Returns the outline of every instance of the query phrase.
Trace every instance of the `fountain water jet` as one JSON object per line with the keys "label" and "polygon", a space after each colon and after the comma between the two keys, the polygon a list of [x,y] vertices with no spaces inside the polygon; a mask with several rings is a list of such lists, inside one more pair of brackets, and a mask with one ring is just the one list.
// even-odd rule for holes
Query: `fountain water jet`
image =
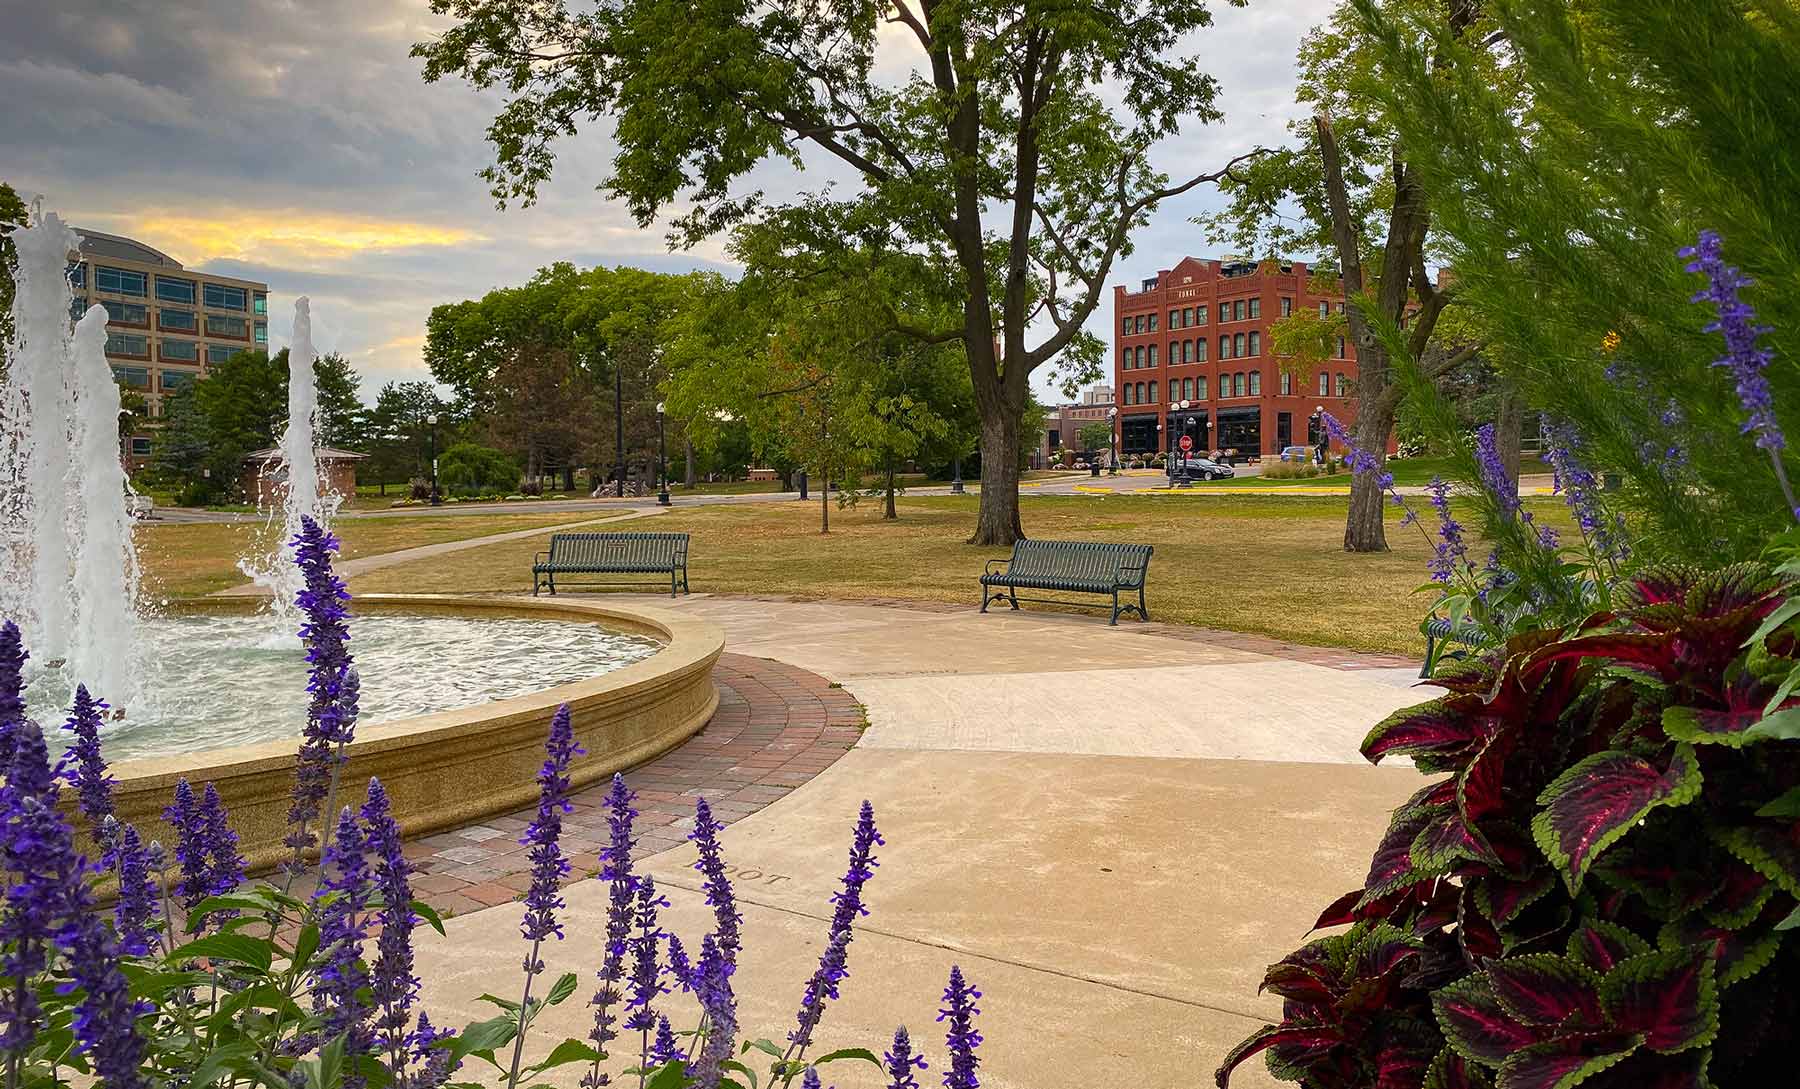
{"label": "fountain water jet", "polygon": [[[309,297],[296,299],[293,333],[289,350],[288,421],[277,448],[278,460],[266,468],[265,475],[273,486],[264,490],[279,498],[279,508],[271,510],[261,549],[239,561],[240,570],[269,592],[276,626],[265,646],[297,646],[298,614],[293,600],[303,584],[291,543],[300,530],[302,517],[309,516],[328,529],[341,498],[320,488],[315,434],[318,399],[315,370],[317,354],[312,337]],[[280,533],[277,540],[267,541],[269,532]]]}
{"label": "fountain water jet", "polygon": [[120,396],[105,355],[105,311],[90,307],[71,339],[70,316],[73,301],[67,261],[80,239],[54,214],[39,214],[31,225],[14,233],[17,255],[14,337],[0,394],[0,509],[9,528],[0,551],[0,613],[20,620],[39,671],[61,662],[60,679],[69,689],[78,680],[119,707],[136,701],[136,558],[125,500],[128,486],[119,447]]}

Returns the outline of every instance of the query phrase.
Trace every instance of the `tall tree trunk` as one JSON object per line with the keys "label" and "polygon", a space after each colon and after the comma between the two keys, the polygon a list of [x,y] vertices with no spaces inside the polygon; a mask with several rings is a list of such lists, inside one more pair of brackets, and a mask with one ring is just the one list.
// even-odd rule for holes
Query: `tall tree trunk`
{"label": "tall tree trunk", "polygon": [[1515,497],[1518,492],[1520,472],[1520,449],[1523,431],[1524,413],[1523,399],[1513,384],[1502,377],[1498,391],[1495,426],[1496,446]]}
{"label": "tall tree trunk", "polygon": [[977,527],[969,543],[981,545],[1007,546],[1024,536],[1019,507],[1019,417],[1016,413],[983,411],[981,449],[981,487]]}
{"label": "tall tree trunk", "polygon": [[891,452],[887,455],[886,464],[886,486],[884,520],[897,520],[896,497],[896,473],[894,459]]}
{"label": "tall tree trunk", "polygon": [[696,484],[696,465],[694,449],[691,440],[684,435],[683,442],[685,461],[685,474],[684,479],[686,487],[693,488]]}
{"label": "tall tree trunk", "polygon": [[1358,418],[1353,429],[1358,448],[1374,452],[1379,464],[1375,471],[1356,474],[1352,480],[1350,501],[1344,538],[1344,550],[1352,552],[1375,552],[1388,550],[1385,535],[1385,494],[1377,479],[1384,471],[1387,437],[1392,427],[1394,412],[1390,398],[1359,396]]}

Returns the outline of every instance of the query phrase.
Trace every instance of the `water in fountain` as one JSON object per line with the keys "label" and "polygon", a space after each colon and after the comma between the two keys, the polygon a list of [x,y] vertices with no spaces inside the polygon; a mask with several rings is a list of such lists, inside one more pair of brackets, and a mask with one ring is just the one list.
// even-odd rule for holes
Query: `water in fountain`
{"label": "water in fountain", "polygon": [[277,460],[265,466],[266,494],[280,504],[272,507],[257,550],[240,561],[240,570],[270,593],[275,623],[266,646],[297,646],[298,615],[293,601],[303,582],[294,560],[292,541],[300,530],[302,516],[309,516],[328,528],[341,498],[320,487],[315,432],[318,398],[314,368],[317,356],[312,337],[309,298],[296,299],[293,333],[289,350],[288,421],[277,449]]}
{"label": "water in fountain", "polygon": [[51,687],[68,689],[78,680],[119,708],[137,701],[136,560],[126,500],[128,486],[119,448],[120,395],[105,355],[106,315],[101,307],[90,308],[71,335],[69,318],[74,300],[68,278],[68,257],[80,240],[55,214],[38,214],[34,223],[14,234],[18,263],[13,311],[14,337],[0,391],[0,511],[7,528],[0,545],[0,614],[19,620],[34,655],[35,672],[59,666],[42,680]]}

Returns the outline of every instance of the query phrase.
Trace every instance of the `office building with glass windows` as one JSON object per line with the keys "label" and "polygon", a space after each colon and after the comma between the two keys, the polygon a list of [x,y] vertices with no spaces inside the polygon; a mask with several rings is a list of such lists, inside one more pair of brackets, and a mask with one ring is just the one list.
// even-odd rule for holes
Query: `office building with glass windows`
{"label": "office building with glass windows", "polygon": [[[92,304],[104,305],[108,316],[107,356],[122,387],[143,396],[150,421],[161,416],[163,397],[205,376],[207,370],[243,350],[267,350],[267,284],[188,270],[168,255],[132,239],[78,228],[79,250],[70,256],[70,277],[75,296],[71,317],[78,320]],[[135,465],[150,453],[150,436],[143,432],[130,437],[127,452]]]}
{"label": "office building with glass windows", "polygon": [[1304,369],[1276,356],[1270,326],[1302,310],[1329,319],[1341,317],[1345,306],[1340,277],[1310,271],[1305,263],[1188,257],[1142,282],[1138,290],[1114,286],[1113,382],[1116,393],[1119,450],[1127,456],[1176,451],[1182,434],[1192,437],[1194,451],[1234,450],[1239,459],[1275,454],[1290,445],[1318,445],[1320,407],[1347,422],[1355,416],[1351,392],[1357,373],[1355,348],[1338,335],[1323,361]]}

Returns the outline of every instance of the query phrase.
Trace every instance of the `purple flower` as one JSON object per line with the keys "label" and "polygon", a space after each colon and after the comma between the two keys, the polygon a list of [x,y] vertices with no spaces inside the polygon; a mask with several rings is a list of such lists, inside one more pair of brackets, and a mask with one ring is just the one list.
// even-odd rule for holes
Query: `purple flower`
{"label": "purple flower", "polygon": [[696,969],[697,996],[707,1022],[706,1036],[693,1070],[694,1079],[702,1089],[719,1085],[723,1062],[733,1057],[737,1027],[735,999],[731,984],[732,971],[714,937],[709,934],[703,938],[700,956]]}
{"label": "purple flower", "polygon": [[[326,1041],[342,1036],[346,1038],[345,1054],[347,1061],[370,1053],[373,1041],[369,1009],[358,993],[371,985],[370,974],[361,957],[369,920],[368,909],[373,882],[369,869],[364,834],[352,810],[345,806],[340,815],[336,833],[328,843],[321,863],[322,883],[314,898],[318,906],[320,951],[322,963],[312,990],[314,1010],[322,1019]],[[359,1089],[365,1079],[345,1075],[345,1089]]]}
{"label": "purple flower", "polygon": [[[600,878],[609,882],[609,903],[605,945],[598,975],[600,986],[589,1001],[594,1011],[594,1025],[587,1038],[597,1051],[604,1053],[608,1043],[616,1037],[613,1008],[623,997],[619,985],[624,977],[624,960],[635,918],[633,899],[637,884],[632,872],[632,828],[637,812],[630,804],[636,795],[627,789],[622,775],[615,773],[607,797],[609,843],[601,852],[602,868]],[[582,1083],[589,1086],[606,1084],[596,1062]]]}
{"label": "purple flower", "polygon": [[630,992],[625,1008],[631,1011],[623,1022],[624,1030],[647,1032],[655,1026],[655,1014],[651,1005],[657,997],[667,992],[667,988],[661,985],[658,961],[658,949],[663,933],[658,925],[658,907],[669,907],[669,901],[658,895],[653,878],[647,874],[639,877],[636,893],[636,931],[630,942],[631,959]]}
{"label": "purple flower", "polygon": [[1745,417],[1741,432],[1756,435],[1756,446],[1774,453],[1785,448],[1785,440],[1774,411],[1773,393],[1765,373],[1774,353],[1758,344],[1762,334],[1771,331],[1769,326],[1755,324],[1755,309],[1738,297],[1739,289],[1755,283],[1735,266],[1726,265],[1722,258],[1722,241],[1719,233],[1706,229],[1699,234],[1696,245],[1679,250],[1680,256],[1692,259],[1686,270],[1707,276],[1708,286],[1693,296],[1691,302],[1713,304],[1718,319],[1705,327],[1705,331],[1723,333],[1727,352],[1713,364],[1731,372]]}
{"label": "purple flower", "polygon": [[436,1089],[446,1083],[450,1075],[462,1066],[461,1061],[451,1062],[451,1055],[448,1049],[437,1045],[455,1036],[455,1030],[434,1028],[425,1012],[421,1010],[415,1030],[408,1037],[411,1059],[415,1066],[415,1072],[405,1084],[403,1089]]}
{"label": "purple flower", "polygon": [[53,939],[65,925],[80,918],[86,906],[85,865],[74,853],[71,834],[57,807],[59,768],[51,768],[42,732],[32,720],[21,718],[14,723],[12,761],[5,783],[0,786],[0,867],[7,871],[4,908],[0,913],[0,975],[10,982],[0,994],[0,1051],[20,1054],[31,1046],[41,1026],[41,1009],[34,981],[47,965]]}
{"label": "purple flower", "polygon": [[1391,502],[1403,510],[1402,527],[1416,524],[1419,518],[1395,487],[1391,472],[1381,471],[1380,463],[1374,454],[1358,448],[1345,427],[1329,412],[1320,412],[1322,420],[1330,437],[1348,450],[1346,461],[1356,476],[1374,475],[1377,486],[1388,494]]}
{"label": "purple flower", "polygon": [[156,911],[157,887],[151,876],[150,854],[143,846],[135,826],[123,824],[114,858],[119,884],[119,892],[114,914],[114,921],[121,948],[128,954],[138,956],[147,954],[154,947],[154,936],[151,926]]}
{"label": "purple flower", "polygon": [[108,838],[107,821],[114,813],[112,794],[113,779],[107,774],[107,765],[101,753],[99,728],[108,706],[104,701],[93,699],[84,685],[78,684],[69,717],[63,728],[74,733],[76,741],[66,750],[66,757],[74,762],[69,771],[69,780],[76,790],[78,807],[87,821],[91,838],[101,850],[103,859],[109,859],[114,845]]}
{"label": "purple flower", "polygon": [[319,818],[343,760],[342,749],[352,740],[358,711],[360,684],[345,644],[349,638],[346,602],[349,597],[342,581],[332,573],[331,558],[339,543],[310,517],[302,517],[302,529],[292,542],[305,585],[296,595],[296,604],[306,615],[298,634],[307,648],[310,698],[307,723],[296,763],[296,776],[287,820],[292,829],[285,842],[294,851],[287,867],[293,872],[304,871],[306,852],[317,845],[317,837],[308,827]]}
{"label": "purple flower", "polygon": [[693,969],[684,946],[677,935],[672,934],[668,936],[668,973],[680,986],[685,993],[694,990],[694,980]]}
{"label": "purple flower", "polygon": [[565,703],[554,713],[546,746],[547,756],[539,775],[540,799],[537,815],[519,843],[528,847],[533,877],[526,896],[526,910],[521,922],[522,936],[533,944],[523,967],[528,975],[538,974],[545,967],[537,955],[540,943],[550,935],[562,940],[564,933],[555,913],[566,905],[560,892],[562,878],[570,872],[570,864],[559,849],[563,815],[570,812],[568,768],[572,759],[584,751],[573,739],[570,710]]}
{"label": "purple flower", "polygon": [[950,1056],[949,1068],[942,1081],[946,1089],[975,1089],[980,1084],[975,1073],[979,1064],[976,1051],[983,1037],[973,1026],[973,1017],[980,1012],[974,1001],[981,997],[981,992],[965,982],[959,967],[953,965],[944,995],[945,1007],[940,1010],[938,1022],[949,1021],[946,1040]]}
{"label": "purple flower", "polygon": [[868,913],[862,899],[863,887],[878,865],[872,850],[885,842],[875,826],[872,804],[865,799],[861,806],[849,854],[849,865],[840,890],[833,893],[834,911],[827,946],[804,992],[795,1031],[789,1034],[793,1057],[803,1054],[824,1011],[825,1001],[838,998],[838,985],[847,975],[847,946],[852,939],[855,920]]}
{"label": "purple flower", "polygon": [[667,1017],[658,1015],[655,1035],[649,1048],[647,1066],[651,1069],[658,1069],[672,1062],[680,1062],[685,1073],[686,1066],[682,1050]]}
{"label": "purple flower", "polygon": [[1580,436],[1571,424],[1553,422],[1548,415],[1543,415],[1540,425],[1545,447],[1541,458],[1553,468],[1554,490],[1563,496],[1583,536],[1597,558],[1614,563],[1622,562],[1630,551],[1624,540],[1624,524],[1606,511],[1599,482],[1583,460]]}
{"label": "purple flower", "polygon": [[142,1070],[146,1044],[137,1031],[137,1020],[152,1010],[150,1003],[131,999],[128,982],[119,968],[122,950],[104,923],[90,913],[83,913],[71,924],[68,945],[69,975],[83,994],[74,1011],[73,1030],[100,1084],[107,1089],[137,1089],[151,1085]]}
{"label": "purple flower", "polygon": [[24,648],[20,630],[12,620],[0,621],[0,770],[8,769],[12,760],[14,731],[24,719],[23,682],[23,665],[29,656]]}
{"label": "purple flower", "polygon": [[202,813],[188,781],[182,777],[176,784],[172,803],[163,810],[163,818],[175,832],[176,840],[174,854],[180,866],[180,878],[175,887],[176,898],[188,913],[211,893],[207,819]]}
{"label": "purple flower", "polygon": [[1435,476],[1429,486],[1432,506],[1439,516],[1439,524],[1434,555],[1429,564],[1432,581],[1448,584],[1467,564],[1467,554],[1460,524],[1452,517],[1449,502],[1450,484],[1440,476]]}
{"label": "purple flower", "polygon": [[1504,514],[1511,516],[1519,510],[1520,503],[1516,483],[1507,471],[1497,446],[1494,424],[1485,424],[1476,432],[1475,453],[1482,483]]}
{"label": "purple flower", "polygon": [[392,816],[389,799],[378,779],[371,777],[361,815],[366,835],[366,848],[375,860],[374,884],[381,901],[376,959],[370,970],[372,999],[378,1012],[375,1019],[376,1045],[388,1053],[390,1068],[397,1082],[404,1080],[411,1011],[421,984],[414,972],[412,937],[418,918],[412,906],[408,863],[404,856],[400,829]]}
{"label": "purple flower", "polygon": [[895,1030],[892,1049],[883,1055],[883,1067],[892,1080],[888,1084],[887,1089],[919,1089],[919,1084],[914,1075],[914,1069],[922,1070],[928,1068],[924,1058],[913,1053],[910,1039],[906,1027],[900,1026]]}
{"label": "purple flower", "polygon": [[736,907],[734,891],[726,872],[718,834],[726,826],[713,817],[710,807],[704,797],[696,798],[695,828],[687,837],[697,845],[699,857],[693,867],[706,877],[703,885],[706,901],[713,908],[716,922],[716,932],[722,953],[730,964],[734,964],[741,945],[740,927],[742,918]]}
{"label": "purple flower", "polygon": [[209,895],[220,895],[235,891],[245,880],[245,863],[238,849],[238,837],[230,826],[229,817],[214,783],[208,782],[205,786],[200,807],[200,817],[203,823],[203,837],[207,863],[206,883]]}
{"label": "purple flower", "polygon": [[801,1089],[822,1089],[822,1083],[816,1067],[809,1066],[802,1072]]}

